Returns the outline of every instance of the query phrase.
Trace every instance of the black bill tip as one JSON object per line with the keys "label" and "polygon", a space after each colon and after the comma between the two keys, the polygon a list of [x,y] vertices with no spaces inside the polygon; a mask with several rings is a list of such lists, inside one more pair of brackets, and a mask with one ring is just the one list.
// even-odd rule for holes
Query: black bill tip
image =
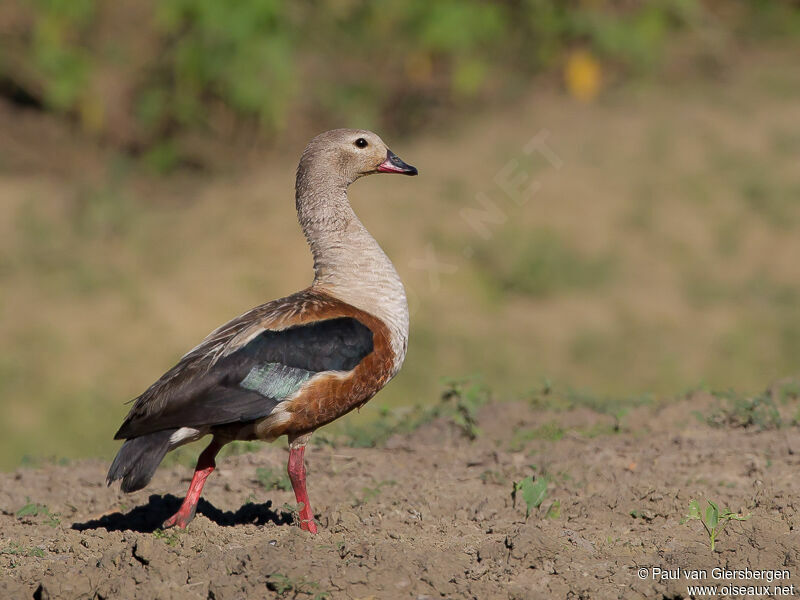
{"label": "black bill tip", "polygon": [[413,176],[418,174],[417,168],[406,163],[390,150],[387,150],[387,155],[386,160],[376,167],[379,172],[392,173],[396,173]]}

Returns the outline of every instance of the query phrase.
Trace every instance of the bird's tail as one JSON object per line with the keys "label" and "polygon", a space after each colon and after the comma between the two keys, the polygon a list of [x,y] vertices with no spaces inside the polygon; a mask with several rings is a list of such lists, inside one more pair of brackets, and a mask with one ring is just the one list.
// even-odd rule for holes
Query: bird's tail
{"label": "bird's tail", "polygon": [[122,478],[121,490],[127,493],[144,488],[150,481],[169,448],[170,437],[178,429],[166,429],[126,440],[117,454],[109,470],[106,481],[107,485]]}

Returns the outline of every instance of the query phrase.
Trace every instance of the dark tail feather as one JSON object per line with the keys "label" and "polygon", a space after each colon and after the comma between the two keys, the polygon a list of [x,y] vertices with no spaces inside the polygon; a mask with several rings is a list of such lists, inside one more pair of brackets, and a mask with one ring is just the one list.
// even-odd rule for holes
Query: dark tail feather
{"label": "dark tail feather", "polygon": [[126,440],[117,454],[109,470],[106,481],[107,485],[118,479],[122,479],[121,490],[127,493],[142,489],[149,483],[168,450],[170,436],[178,429],[167,429]]}

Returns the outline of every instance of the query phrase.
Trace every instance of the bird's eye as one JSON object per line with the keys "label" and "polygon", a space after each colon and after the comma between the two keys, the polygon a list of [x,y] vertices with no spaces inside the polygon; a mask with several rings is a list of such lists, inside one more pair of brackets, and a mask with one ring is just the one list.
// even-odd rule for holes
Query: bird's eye
{"label": "bird's eye", "polygon": [[368,142],[363,138],[359,138],[355,141],[355,145],[359,148],[365,148],[368,144]]}

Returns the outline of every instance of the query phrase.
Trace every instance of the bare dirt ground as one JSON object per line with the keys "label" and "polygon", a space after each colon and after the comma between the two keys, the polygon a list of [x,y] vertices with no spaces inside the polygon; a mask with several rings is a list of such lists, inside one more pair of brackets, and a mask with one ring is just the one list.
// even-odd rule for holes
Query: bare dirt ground
{"label": "bare dirt ground", "polygon": [[[711,569],[786,569],[791,579],[771,582],[766,597],[776,597],[772,585],[794,585],[794,595],[800,595],[800,545],[796,499],[800,491],[800,436],[795,425],[759,431],[757,427],[710,427],[693,413],[713,414],[719,401],[702,392],[682,400],[632,408],[620,419],[576,405],[559,411],[524,402],[486,405],[479,413],[480,434],[471,442],[452,421],[440,418],[374,448],[323,445],[307,451],[311,499],[322,531],[312,538],[292,523],[291,491],[262,487],[265,468],[282,474],[288,452],[279,444],[225,459],[209,481],[198,515],[186,531],[162,533],[158,525],[177,508],[192,471],[182,466],[161,469],[149,488],[129,497],[103,484],[106,463],[94,460],[0,474],[0,598],[348,598],[669,598],[710,597],[688,594],[686,580],[665,581],[639,576],[640,569],[708,569],[708,584],[763,585],[764,580],[714,580]],[[713,553],[699,522],[680,524],[692,499],[710,500],[752,516],[746,521],[728,523]],[[525,501],[512,502],[512,483],[531,475],[549,480],[546,498],[527,518]]]}

